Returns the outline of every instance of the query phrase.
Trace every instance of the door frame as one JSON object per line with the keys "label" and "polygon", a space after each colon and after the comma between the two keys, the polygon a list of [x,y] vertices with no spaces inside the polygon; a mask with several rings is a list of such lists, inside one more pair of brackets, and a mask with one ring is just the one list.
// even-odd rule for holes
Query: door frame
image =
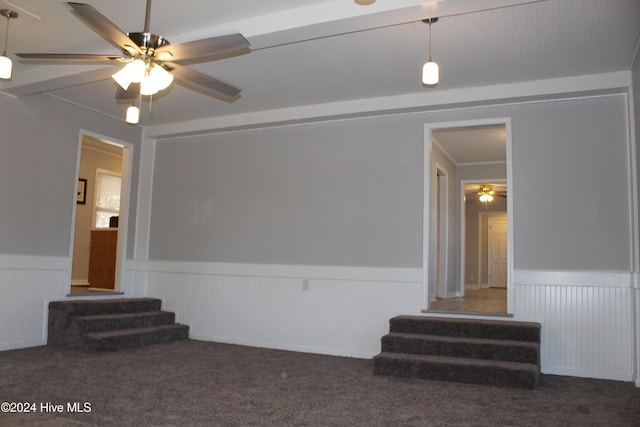
{"label": "door frame", "polygon": [[[423,170],[423,254],[422,261],[423,299],[422,304],[424,312],[429,310],[429,298],[435,270],[435,263],[429,256],[435,253],[435,239],[436,233],[434,221],[437,192],[435,187],[436,175],[436,166],[432,156],[432,132],[442,129],[463,128],[477,126],[502,125],[505,127],[506,139],[506,176],[508,197],[507,202],[508,237],[507,284],[507,314],[513,315],[513,291],[514,237],[513,202],[515,197],[513,189],[512,142],[511,117],[502,117],[476,120],[465,120],[446,122],[424,123],[424,140],[423,151],[424,155]],[[458,253],[458,271],[460,269],[463,255]],[[457,292],[464,292],[464,286],[461,287]],[[461,221],[459,216],[456,221]]]}
{"label": "door frame", "polygon": [[73,262],[74,245],[75,237],[77,184],[79,177],[83,140],[85,136],[100,140],[101,142],[122,147],[123,153],[122,160],[120,212],[118,222],[116,263],[116,267],[114,289],[115,292],[125,292],[124,265],[126,260],[127,240],[129,217],[129,201],[131,193],[131,181],[133,166],[133,154],[134,144],[114,138],[89,131],[81,129],[79,135],[77,149],[76,168],[73,195],[74,193],[70,239],[68,278],[67,282],[70,290]]}
{"label": "door frame", "polygon": [[436,163],[435,167],[437,183],[436,211],[436,258],[435,281],[436,285],[435,294],[436,298],[446,298],[448,295],[447,287],[448,279],[448,268],[449,238],[448,229],[449,224],[448,193],[448,176],[446,170]]}

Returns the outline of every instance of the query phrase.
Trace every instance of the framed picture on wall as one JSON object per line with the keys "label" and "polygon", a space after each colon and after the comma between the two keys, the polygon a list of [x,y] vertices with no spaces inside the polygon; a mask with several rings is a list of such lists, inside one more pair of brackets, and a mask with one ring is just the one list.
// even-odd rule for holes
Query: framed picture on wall
{"label": "framed picture on wall", "polygon": [[86,191],[87,179],[85,179],[79,178],[77,190],[77,204],[82,204],[83,206],[86,202]]}

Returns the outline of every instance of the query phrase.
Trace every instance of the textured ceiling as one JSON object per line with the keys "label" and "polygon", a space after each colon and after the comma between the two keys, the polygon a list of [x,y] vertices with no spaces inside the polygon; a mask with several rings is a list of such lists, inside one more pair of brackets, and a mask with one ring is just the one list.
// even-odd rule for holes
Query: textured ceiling
{"label": "textured ceiling", "polygon": [[[194,0],[187,2],[153,0],[151,30],[176,43],[235,32],[242,32],[251,43],[253,51],[246,55],[190,66],[195,69],[242,89],[242,97],[234,103],[227,103],[176,85],[154,99],[152,116],[147,109],[143,114],[144,125],[150,125],[349,100],[477,87],[630,70],[640,33],[640,0],[554,0],[530,2],[501,0],[444,0],[436,3],[405,0],[378,0],[373,6],[357,6],[350,0]],[[21,15],[10,25],[9,54],[16,52],[91,53],[118,53],[114,47],[99,37],[72,14],[65,2],[34,0],[0,0],[0,7],[15,8]],[[0,91],[15,95],[44,92],[113,117],[123,118],[127,103],[114,100],[115,84],[108,76],[118,68],[110,66],[104,71],[93,65],[54,65],[14,60],[14,79],[0,84]],[[85,0],[125,31],[141,31],[144,25],[145,4],[143,0]],[[420,82],[420,69],[427,56],[428,27],[419,20],[432,16],[441,16],[432,29],[433,58],[440,64],[441,82],[434,88],[423,88]],[[97,68],[103,81],[81,84],[80,78]],[[70,79],[65,76],[81,74]]]}
{"label": "textured ceiling", "polygon": [[483,126],[449,129],[441,129],[432,132],[432,138],[448,158],[456,165],[467,165],[481,163],[506,163],[506,132],[504,125],[491,125],[489,126]]}

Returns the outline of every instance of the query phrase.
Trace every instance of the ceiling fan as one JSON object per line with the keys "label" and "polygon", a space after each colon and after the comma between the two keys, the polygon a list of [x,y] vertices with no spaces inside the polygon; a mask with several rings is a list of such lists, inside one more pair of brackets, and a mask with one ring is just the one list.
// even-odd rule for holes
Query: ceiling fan
{"label": "ceiling fan", "polygon": [[65,61],[114,61],[127,64],[112,76],[121,88],[117,97],[134,99],[141,95],[153,95],[169,87],[175,78],[177,82],[207,95],[230,102],[239,98],[240,90],[212,77],[186,67],[184,64],[209,61],[249,53],[249,43],[242,34],[237,33],[171,45],[165,37],[149,32],[150,22],[151,0],[147,0],[144,31],[125,33],[92,6],[85,3],[67,2],[76,16],[103,38],[122,50],[120,55],[94,54],[30,53],[15,53],[19,57],[25,59],[39,59]]}
{"label": "ceiling fan", "polygon": [[489,184],[480,184],[479,187],[480,191],[477,193],[479,197],[479,201],[484,203],[493,201],[494,196],[506,198],[508,193],[504,192],[500,192],[493,190],[493,186]]}

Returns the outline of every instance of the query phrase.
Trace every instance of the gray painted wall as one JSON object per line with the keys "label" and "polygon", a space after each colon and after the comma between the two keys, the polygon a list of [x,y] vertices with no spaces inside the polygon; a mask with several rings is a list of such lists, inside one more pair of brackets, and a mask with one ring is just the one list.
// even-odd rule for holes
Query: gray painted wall
{"label": "gray painted wall", "polygon": [[197,137],[177,142],[158,143],[155,171],[150,244],[150,259],[161,260],[236,262],[317,265],[413,267],[421,264],[422,190],[422,131],[407,129],[403,121],[382,118],[373,120],[358,120]]}
{"label": "gray painted wall", "polygon": [[[80,129],[83,129],[115,139],[137,144],[141,136],[140,129],[127,125],[122,121],[103,116],[60,101],[50,96],[36,95],[15,99],[0,94],[0,124],[2,128],[0,143],[0,232],[0,254],[51,256],[65,257],[69,255],[72,215],[77,185],[75,178]],[[132,248],[135,211],[135,197],[131,199],[129,244]],[[140,151],[135,148],[133,162],[136,171]],[[137,176],[132,178],[132,195],[137,191]]]}
{"label": "gray painted wall", "polygon": [[424,124],[503,117],[512,118],[513,140],[514,267],[523,269],[630,270],[629,192],[625,97],[618,95],[600,97],[401,115],[202,136],[158,143],[151,220],[150,259],[159,260],[397,267],[421,267]]}

